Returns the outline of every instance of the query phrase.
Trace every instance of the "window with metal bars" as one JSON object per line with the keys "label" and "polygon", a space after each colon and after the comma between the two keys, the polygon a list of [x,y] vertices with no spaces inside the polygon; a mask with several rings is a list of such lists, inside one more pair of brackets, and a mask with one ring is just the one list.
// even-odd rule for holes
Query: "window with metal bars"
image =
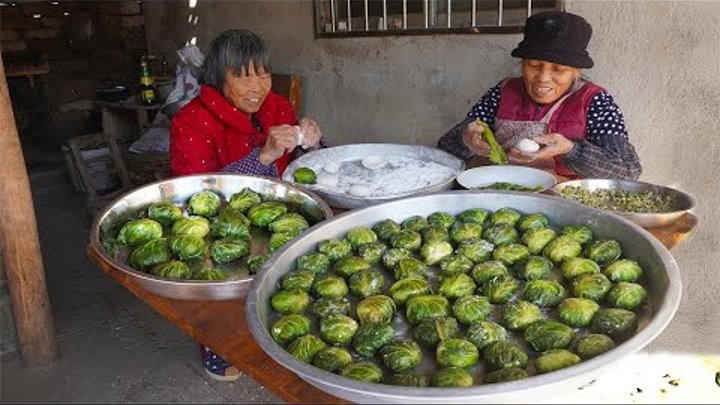
{"label": "window with metal bars", "polygon": [[562,0],[314,0],[315,12],[315,37],[347,37],[444,34],[499,33],[517,33],[522,31],[526,18],[530,15],[545,11],[562,9]]}

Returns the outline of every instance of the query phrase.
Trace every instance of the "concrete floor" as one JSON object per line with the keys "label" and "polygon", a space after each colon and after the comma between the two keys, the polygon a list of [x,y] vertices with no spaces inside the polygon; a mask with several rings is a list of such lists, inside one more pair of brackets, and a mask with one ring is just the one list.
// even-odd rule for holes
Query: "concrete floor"
{"label": "concrete floor", "polygon": [[[85,254],[90,222],[86,219],[83,195],[75,194],[61,164],[51,165],[42,165],[42,170],[32,173],[31,179],[50,298],[54,314],[59,354],[58,362],[46,368],[30,368],[23,364],[12,335],[7,339],[7,329],[3,334],[0,400],[5,403],[238,403],[278,403],[279,399],[245,375],[237,382],[217,382],[206,375],[200,362],[197,345],[186,335],[120,286],[87,259]],[[4,298],[2,312],[5,318],[10,311]],[[2,324],[8,329],[8,323],[6,318]]]}

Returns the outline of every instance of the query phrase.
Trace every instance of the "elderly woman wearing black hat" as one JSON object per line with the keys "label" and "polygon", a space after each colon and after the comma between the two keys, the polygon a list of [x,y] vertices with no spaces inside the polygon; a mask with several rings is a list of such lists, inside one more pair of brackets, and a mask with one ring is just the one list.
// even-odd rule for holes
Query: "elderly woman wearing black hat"
{"label": "elderly woman wearing black hat", "polygon": [[609,93],[601,87],[581,78],[581,69],[593,67],[593,61],[586,50],[593,28],[581,17],[570,13],[553,11],[532,15],[526,22],[523,39],[511,55],[522,59],[522,77],[505,79],[487,92],[468,113],[465,119],[443,136],[437,144],[440,148],[466,160],[476,156],[488,156],[489,147],[480,137],[487,124],[493,130],[499,143],[508,153],[511,163],[554,169],[555,173],[563,177],[637,179],[642,171],[638,157],[629,140],[622,112]]}

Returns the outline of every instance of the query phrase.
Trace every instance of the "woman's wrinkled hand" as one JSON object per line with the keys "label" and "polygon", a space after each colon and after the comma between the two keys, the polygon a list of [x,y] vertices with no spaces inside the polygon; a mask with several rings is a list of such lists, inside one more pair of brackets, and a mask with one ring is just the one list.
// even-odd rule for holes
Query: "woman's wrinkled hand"
{"label": "woman's wrinkled hand", "polygon": [[477,155],[487,157],[489,154],[489,145],[482,139],[482,133],[487,127],[483,124],[473,121],[462,131],[462,139],[464,144],[469,150]]}
{"label": "woman's wrinkled hand", "polygon": [[310,118],[304,118],[299,121],[299,128],[303,135],[301,146],[305,149],[316,148],[319,144],[322,134],[318,125],[317,122]]}
{"label": "woman's wrinkled hand", "polygon": [[259,156],[260,163],[264,165],[268,165],[284,155],[285,151],[290,152],[297,146],[297,130],[294,126],[288,125],[281,125],[270,128],[268,134],[265,144],[262,149]]}
{"label": "woman's wrinkled hand", "polygon": [[536,153],[528,153],[522,152],[515,148],[512,149],[509,154],[510,163],[523,165],[536,166],[545,162],[552,160],[555,156],[564,155],[570,152],[574,148],[574,143],[559,133],[544,134],[532,139],[542,146]]}

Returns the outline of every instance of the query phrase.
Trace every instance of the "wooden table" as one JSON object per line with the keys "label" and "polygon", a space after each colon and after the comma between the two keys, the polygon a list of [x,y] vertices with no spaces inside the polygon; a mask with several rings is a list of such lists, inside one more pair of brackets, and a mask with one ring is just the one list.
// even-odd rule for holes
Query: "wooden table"
{"label": "wooden table", "polygon": [[157,113],[163,105],[159,102],[152,105],[145,105],[135,102],[115,102],[97,101],[95,102],[102,110],[102,120],[103,132],[118,139],[130,138],[135,139],[139,138],[150,124],[150,120],[149,113]]}
{"label": "wooden table", "polygon": [[[124,273],[103,262],[92,246],[88,246],[87,255],[106,272],[132,293],[197,341],[204,344],[285,401],[293,403],[348,403],[343,400],[330,395],[305,382],[292,372],[272,360],[259,346],[252,337],[246,323],[244,299],[221,301],[185,301],[169,299],[149,293],[136,285],[133,280]],[[647,229],[667,247],[671,248],[686,238],[696,228],[697,218],[689,213],[668,227]]]}
{"label": "wooden table", "polygon": [[244,299],[220,301],[186,301],[170,299],[149,293],[140,287],[125,273],[112,267],[103,261],[93,247],[89,245],[87,250],[88,256],[106,272],[127,289],[194,339],[209,347],[223,358],[285,401],[295,403],[347,403],[308,384],[292,372],[278,364],[263,351],[253,338],[246,324]]}

